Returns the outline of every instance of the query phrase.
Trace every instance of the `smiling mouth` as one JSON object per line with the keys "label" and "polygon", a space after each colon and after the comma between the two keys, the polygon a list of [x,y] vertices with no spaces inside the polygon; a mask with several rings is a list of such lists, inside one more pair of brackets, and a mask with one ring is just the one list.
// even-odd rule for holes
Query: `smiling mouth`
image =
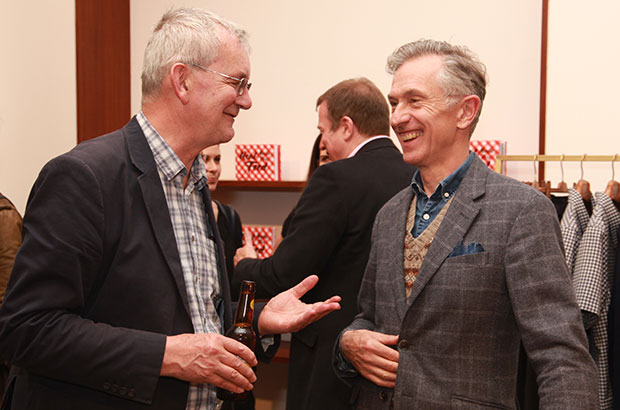
{"label": "smiling mouth", "polygon": [[421,131],[414,131],[416,132],[406,133],[400,134],[400,137],[401,141],[405,142],[410,141],[416,139],[422,135],[424,133]]}

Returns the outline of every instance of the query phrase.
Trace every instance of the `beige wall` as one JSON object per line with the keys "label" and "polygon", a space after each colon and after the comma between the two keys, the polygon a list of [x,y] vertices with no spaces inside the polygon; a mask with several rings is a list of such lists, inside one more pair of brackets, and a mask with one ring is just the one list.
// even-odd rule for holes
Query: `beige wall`
{"label": "beige wall", "polygon": [[[250,31],[253,50],[253,108],[238,118],[236,140],[224,148],[224,178],[233,178],[232,150],[234,143],[273,142],[282,144],[284,179],[303,179],[311,143],[316,134],[315,98],[324,90],[341,79],[363,75],[374,81],[387,93],[391,79],[383,70],[385,58],[394,48],[407,41],[421,37],[433,37],[469,45],[487,64],[490,75],[489,94],[475,139],[507,139],[510,154],[531,154],[537,151],[538,122],[539,48],[540,7],[539,1],[503,2],[484,0],[443,2],[441,13],[430,3],[393,1],[380,8],[374,2],[317,0],[313,3],[267,0],[240,6],[223,0],[209,1],[187,0],[183,5],[207,7],[243,25]],[[76,119],[74,1],[58,0],[38,3],[1,1],[0,6],[0,49],[4,58],[0,70],[0,189],[23,211],[29,190],[42,165],[52,157],[71,148],[76,142]],[[586,154],[620,154],[618,139],[619,129],[614,110],[620,86],[620,49],[613,43],[620,31],[613,18],[620,13],[620,4],[612,0],[597,1],[596,7],[572,0],[550,2],[547,143],[547,153]],[[159,0],[133,0],[131,4],[132,41],[132,106],[134,113],[139,107],[139,75],[143,50],[148,34],[163,10],[182,3]],[[611,175],[610,165],[586,163],[585,174],[595,189],[602,189]],[[519,179],[530,179],[531,164],[511,164],[510,172]],[[580,177],[579,164],[565,164],[565,178],[569,183]],[[548,173],[554,184],[560,180],[559,164],[548,164]]]}
{"label": "beige wall", "polygon": [[[490,75],[487,100],[475,139],[507,139],[510,152],[537,152],[538,128],[541,6],[538,1],[455,0],[443,1],[440,5],[432,2],[391,1],[380,4],[374,1],[344,0],[340,1],[320,0],[305,2],[278,0],[240,3],[220,0],[186,0],[182,5],[205,7],[240,24],[250,32],[252,49],[252,94],[254,106],[236,119],[236,139],[222,147],[223,159],[223,179],[234,179],[234,143],[281,143],[283,180],[300,180],[305,177],[311,146],[317,134],[315,104],[316,98],[333,84],[350,77],[367,76],[387,94],[392,79],[384,70],[386,57],[398,46],[422,37],[439,39],[469,45],[487,65]],[[153,26],[164,11],[179,2],[156,0],[133,0],[131,4],[132,42],[132,106],[134,113],[139,109],[140,93],[139,77],[142,64],[142,52]]]}
{"label": "beige wall", "polygon": [[74,147],[76,140],[75,2],[71,0],[39,1],[34,4],[30,1],[17,1],[1,0],[0,5],[0,50],[2,57],[0,69],[0,191],[12,200],[22,214],[31,187],[43,164],[53,157]]}
{"label": "beige wall", "polygon": [[[617,43],[620,36],[618,17],[620,13],[620,3],[615,0],[604,0],[591,3],[574,0],[550,1],[549,22],[548,85],[547,124],[547,152],[555,154],[592,154],[609,155],[620,154],[620,124],[618,120],[620,107],[620,48]],[[584,178],[590,182],[592,191],[603,191],[612,174],[611,163],[586,163],[584,165]],[[579,163],[564,164],[566,182],[571,183],[579,179],[581,173]],[[556,162],[547,167],[549,177],[556,183],[561,180],[561,165]],[[620,163],[616,163],[615,180],[620,180]]]}

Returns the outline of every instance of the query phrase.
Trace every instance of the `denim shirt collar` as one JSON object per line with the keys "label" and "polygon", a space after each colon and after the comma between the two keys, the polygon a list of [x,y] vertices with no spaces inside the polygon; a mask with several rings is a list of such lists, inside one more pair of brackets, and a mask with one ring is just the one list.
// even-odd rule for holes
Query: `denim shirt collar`
{"label": "denim shirt collar", "polygon": [[[455,193],[473,161],[475,155],[471,150],[466,160],[461,164],[457,170],[441,181],[431,197],[450,198]],[[424,190],[423,184],[419,170],[416,170],[414,174],[411,186],[418,199],[423,198],[428,198]]]}

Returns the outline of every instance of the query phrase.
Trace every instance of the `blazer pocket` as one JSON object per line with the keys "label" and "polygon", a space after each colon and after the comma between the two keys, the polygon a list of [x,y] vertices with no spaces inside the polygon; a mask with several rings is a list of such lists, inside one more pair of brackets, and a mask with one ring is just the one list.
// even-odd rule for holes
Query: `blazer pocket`
{"label": "blazer pocket", "polygon": [[487,264],[489,259],[489,253],[485,251],[486,252],[482,252],[471,254],[465,254],[456,256],[448,257],[446,260],[447,263],[454,264],[461,264],[470,266],[475,265],[479,266]]}
{"label": "blazer pocket", "polygon": [[495,403],[481,401],[460,396],[455,395],[451,397],[451,404],[450,408],[453,410],[484,410],[493,409],[514,410],[514,407],[509,407]]}

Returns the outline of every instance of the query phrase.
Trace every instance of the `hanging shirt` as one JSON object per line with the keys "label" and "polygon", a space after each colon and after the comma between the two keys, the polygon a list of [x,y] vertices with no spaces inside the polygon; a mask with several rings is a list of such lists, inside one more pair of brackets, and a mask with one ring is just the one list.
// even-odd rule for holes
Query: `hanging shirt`
{"label": "hanging shirt", "polygon": [[575,261],[580,240],[588,224],[590,217],[582,197],[574,188],[570,188],[568,194],[568,203],[561,220],[561,232],[564,245],[565,255],[566,261],[570,272],[573,273]]}
{"label": "hanging shirt", "polygon": [[590,346],[590,351],[599,370],[599,396],[600,410],[612,409],[612,396],[608,365],[608,347],[607,328],[608,312],[611,296],[611,287],[614,279],[615,261],[615,251],[618,239],[617,232],[620,225],[620,213],[609,196],[599,191],[595,196],[596,200],[592,216],[579,244],[573,275],[573,284],[579,306],[582,311],[585,327],[589,337],[593,342]]}

